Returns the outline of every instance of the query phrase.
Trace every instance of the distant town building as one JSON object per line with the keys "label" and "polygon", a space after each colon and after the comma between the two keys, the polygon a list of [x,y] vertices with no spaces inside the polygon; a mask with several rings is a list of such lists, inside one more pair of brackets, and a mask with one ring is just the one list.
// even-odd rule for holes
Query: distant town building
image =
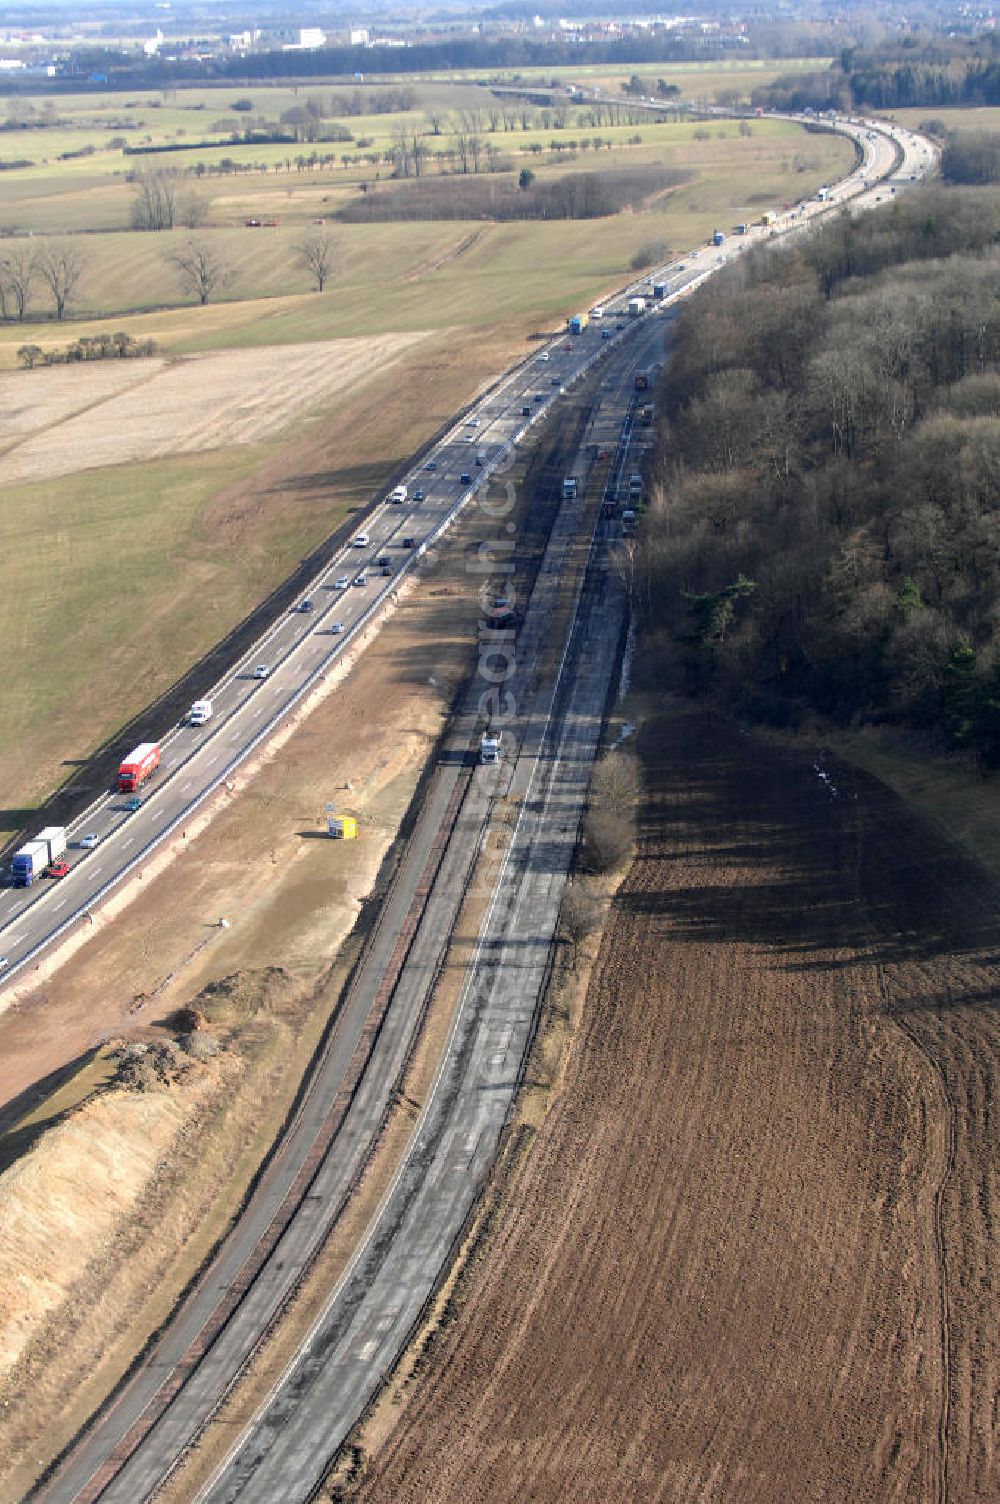
{"label": "distant town building", "polygon": [[349,42],[351,46],[369,46],[369,29],[362,27],[357,28],[351,28],[349,34]]}
{"label": "distant town building", "polygon": [[268,29],[254,34],[254,44],[266,49],[279,47],[283,50],[315,50],[326,46],[326,32],[318,27],[299,28],[293,27],[266,28]]}

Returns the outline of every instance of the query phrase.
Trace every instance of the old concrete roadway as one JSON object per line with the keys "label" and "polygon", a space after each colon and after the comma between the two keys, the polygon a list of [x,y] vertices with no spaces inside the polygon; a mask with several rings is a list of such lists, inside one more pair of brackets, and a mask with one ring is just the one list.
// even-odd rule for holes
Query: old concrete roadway
{"label": "old concrete roadway", "polygon": [[[148,1497],[200,1433],[281,1309],[350,1195],[378,1137],[432,987],[477,851],[497,780],[492,770],[478,770],[454,820],[454,810],[469,779],[456,753],[469,746],[480,685],[475,684],[440,765],[377,930],[298,1115],[252,1201],[206,1276],[107,1416],[82,1441],[45,1492],[45,1498],[130,1501]],[[508,687],[529,713],[514,779],[525,782],[549,721],[551,698],[534,707],[528,688],[536,678],[538,654],[551,637],[552,612],[568,551],[578,531],[579,509],[570,503],[557,518],[518,641],[518,674]],[[637,369],[661,357],[661,321],[647,321],[641,334],[611,363],[591,428],[594,444],[610,431],[619,432]],[[410,917],[429,887],[431,896],[419,920]]]}
{"label": "old concrete roadway", "polygon": [[623,604],[612,574],[599,564],[591,575],[565,661],[561,702],[540,721],[515,769],[514,788],[522,809],[466,980],[460,1007],[410,1151],[372,1227],[297,1358],[247,1438],[234,1449],[202,1498],[215,1504],[232,1501],[306,1500],[318,1486],[332,1457],[400,1349],[433,1288],[492,1164],[531,1034],[615,660]]}

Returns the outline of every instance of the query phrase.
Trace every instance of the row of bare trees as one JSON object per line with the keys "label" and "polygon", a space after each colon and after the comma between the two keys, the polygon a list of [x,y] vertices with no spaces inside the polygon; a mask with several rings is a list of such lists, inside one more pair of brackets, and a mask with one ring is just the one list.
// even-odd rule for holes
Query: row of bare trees
{"label": "row of bare trees", "polygon": [[[234,269],[217,243],[208,236],[194,236],[167,253],[165,259],[176,269],[187,292],[203,306],[216,294],[232,284],[235,274]],[[308,272],[314,290],[322,293],[332,279],[335,267],[336,249],[334,240],[325,228],[319,227],[305,232],[295,245],[295,262]]]}
{"label": "row of bare trees", "polygon": [[[87,251],[79,240],[51,240],[40,244],[16,243],[4,248],[0,242],[0,322],[23,322],[28,315],[32,292],[38,287],[44,288],[56,319],[62,321],[90,264]],[[234,271],[220,244],[209,235],[193,235],[167,252],[164,258],[177,272],[185,291],[203,305],[233,282]],[[324,226],[306,230],[294,246],[295,262],[308,273],[314,290],[322,292],[333,278],[336,260],[336,243]]]}
{"label": "row of bare trees", "polygon": [[50,299],[56,319],[63,319],[67,305],[74,296],[87,263],[82,249],[70,242],[49,241],[40,247],[18,245],[0,251],[0,318],[4,321],[24,321],[33,288],[41,283]]}

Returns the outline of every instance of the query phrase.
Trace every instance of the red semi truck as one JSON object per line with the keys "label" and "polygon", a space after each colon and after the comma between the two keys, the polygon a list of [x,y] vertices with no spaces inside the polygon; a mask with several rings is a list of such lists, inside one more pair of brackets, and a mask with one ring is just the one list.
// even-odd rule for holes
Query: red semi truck
{"label": "red semi truck", "polygon": [[132,793],[156,770],[160,762],[160,749],[157,743],[143,743],[136,747],[122,762],[119,768],[117,778],[117,787],[120,792]]}

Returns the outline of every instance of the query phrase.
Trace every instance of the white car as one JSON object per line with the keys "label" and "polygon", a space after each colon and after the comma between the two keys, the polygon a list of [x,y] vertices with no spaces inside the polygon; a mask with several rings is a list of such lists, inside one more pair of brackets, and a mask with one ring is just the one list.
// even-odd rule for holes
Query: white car
{"label": "white car", "polygon": [[350,578],[347,576],[341,576],[336,579],[334,583],[334,588],[340,590],[347,589],[350,584]]}
{"label": "white car", "polygon": [[7,957],[3,955],[0,955],[0,971],[4,970],[9,966],[9,961]]}
{"label": "white car", "polygon": [[353,546],[356,548],[364,548],[368,546],[370,541],[369,535],[365,532],[360,532],[353,538]]}
{"label": "white car", "polygon": [[81,848],[89,850],[97,846],[100,840],[100,836],[96,834],[92,833],[83,837],[78,843]]}
{"label": "white car", "polygon": [[550,359],[550,355],[548,351],[541,351],[538,357],[540,361],[546,361],[546,362]]}
{"label": "white car", "polygon": [[353,582],[356,587],[364,587],[367,583],[367,575],[363,572],[356,576]]}
{"label": "white car", "polygon": [[331,635],[339,635],[343,633],[345,629],[344,623],[337,621],[332,623],[329,630]]}
{"label": "white car", "polygon": [[252,677],[257,680],[263,680],[267,678],[269,673],[268,665],[260,664],[253,669]]}

